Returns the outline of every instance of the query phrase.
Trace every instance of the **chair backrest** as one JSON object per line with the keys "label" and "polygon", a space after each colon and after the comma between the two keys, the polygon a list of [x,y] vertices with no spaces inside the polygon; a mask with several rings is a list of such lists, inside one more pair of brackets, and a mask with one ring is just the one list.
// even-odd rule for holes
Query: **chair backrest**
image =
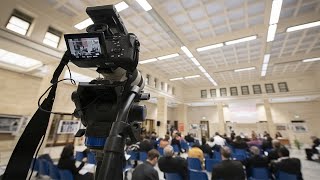
{"label": "chair backrest", "polygon": [[48,163],[49,167],[49,175],[51,179],[56,180],[60,180],[60,176],[58,167],[55,165],[51,163]]}
{"label": "chair backrest", "polygon": [[199,159],[197,158],[190,158],[188,157],[187,159],[188,163],[188,167],[191,169],[198,170],[202,170],[201,163]]}
{"label": "chair backrest", "polygon": [[206,171],[211,172],[212,172],[213,168],[216,164],[220,163],[222,161],[215,159],[206,159],[205,162],[205,167]]}
{"label": "chair backrest", "polygon": [[139,152],[139,160],[142,161],[146,161],[147,159],[147,153],[145,152]]}
{"label": "chair backrest", "polygon": [[269,172],[267,168],[252,168],[251,170],[252,178],[262,180],[268,180],[269,178]]}
{"label": "chair backrest", "polygon": [[95,155],[93,152],[88,152],[87,155],[88,160],[87,163],[90,164],[96,164]]}
{"label": "chair backrest", "polygon": [[83,152],[77,151],[76,150],[75,159],[77,161],[83,161],[81,160],[85,157],[84,156]]}
{"label": "chair backrest", "polygon": [[72,172],[68,170],[61,170],[60,168],[59,172],[61,180],[73,180],[74,179],[73,176]]}
{"label": "chair backrest", "polygon": [[38,159],[39,163],[39,169],[38,173],[41,175],[49,175],[49,166],[47,161],[43,159]]}
{"label": "chair backrest", "polygon": [[216,151],[214,153],[214,159],[221,160],[222,160],[221,155],[221,153]]}
{"label": "chair backrest", "polygon": [[206,159],[210,159],[210,155],[206,153],[204,153],[204,158]]}
{"label": "chair backrest", "polygon": [[208,177],[206,173],[204,172],[195,170],[189,169],[189,176],[190,180],[208,180]]}
{"label": "chair backrest", "polygon": [[164,154],[164,149],[160,147],[156,148],[158,149],[160,155],[163,156]]}
{"label": "chair backrest", "polygon": [[180,152],[178,145],[172,145],[174,152]]}
{"label": "chair backrest", "polygon": [[183,179],[180,174],[176,173],[165,173],[166,180],[183,180]]}
{"label": "chair backrest", "polygon": [[297,175],[293,174],[290,174],[285,172],[279,171],[276,176],[276,180],[295,180],[299,179],[297,177]]}
{"label": "chair backrest", "polygon": [[245,149],[241,149],[235,148],[234,151],[235,154],[242,154],[246,155],[246,150]]}
{"label": "chair backrest", "polygon": [[128,153],[130,156],[130,160],[139,160],[139,152],[135,151],[128,151]]}
{"label": "chair backrest", "polygon": [[246,156],[242,154],[233,154],[232,156],[235,160],[242,161],[246,159]]}
{"label": "chair backrest", "polygon": [[189,150],[189,147],[186,141],[183,140],[179,143],[181,143],[181,148],[187,150]]}

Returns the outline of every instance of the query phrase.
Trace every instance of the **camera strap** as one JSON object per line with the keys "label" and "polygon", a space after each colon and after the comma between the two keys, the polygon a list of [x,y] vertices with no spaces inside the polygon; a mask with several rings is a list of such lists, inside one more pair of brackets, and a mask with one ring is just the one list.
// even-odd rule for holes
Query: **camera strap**
{"label": "camera strap", "polygon": [[[26,179],[28,174],[33,157],[41,140],[45,136],[48,126],[50,116],[51,112],[45,112],[38,108],[26,127],[17,144],[14,149],[2,178],[4,180],[19,180]],[[63,70],[65,65],[70,61],[68,56],[69,52],[67,51],[62,58],[60,63],[56,69],[53,75],[51,82],[53,85],[47,97],[41,104],[41,108],[47,111],[51,111],[52,109],[55,98],[57,86],[57,82],[59,77]]]}

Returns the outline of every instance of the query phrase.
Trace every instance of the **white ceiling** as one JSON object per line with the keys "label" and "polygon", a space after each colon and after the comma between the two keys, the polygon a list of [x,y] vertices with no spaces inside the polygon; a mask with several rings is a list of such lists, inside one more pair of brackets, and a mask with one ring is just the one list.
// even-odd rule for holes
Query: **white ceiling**
{"label": "white ceiling", "polygon": [[[141,60],[157,57],[174,53],[179,53],[180,57],[138,65],[142,68],[147,68],[169,79],[200,74],[199,78],[180,80],[186,86],[195,87],[212,85],[209,80],[202,73],[180,49],[183,43],[193,54],[214,80],[220,85],[225,85],[234,83],[255,82],[265,78],[273,79],[298,76],[320,70],[320,62],[301,63],[300,59],[309,58],[311,54],[320,54],[320,27],[312,28],[289,33],[284,31],[287,27],[320,20],[320,0],[283,0],[283,3],[277,33],[273,42],[267,43],[266,40],[269,22],[272,0],[266,0],[160,0],[148,0],[153,9],[147,12],[134,0],[125,0],[129,7],[119,13],[122,18],[128,31],[136,34],[141,42]],[[121,3],[120,0],[30,0],[25,0],[41,13],[46,13],[55,18],[59,18],[64,24],[70,26],[63,31],[72,33],[79,32],[72,26],[87,18],[85,7],[90,6]],[[256,40],[223,47],[197,53],[196,48],[212,44],[220,43],[253,35],[259,36]],[[263,57],[267,52],[271,54],[270,63],[265,77],[260,76]],[[232,70],[239,68],[253,67],[257,69],[250,71],[236,72]],[[162,22],[155,18],[155,15],[161,18]]]}

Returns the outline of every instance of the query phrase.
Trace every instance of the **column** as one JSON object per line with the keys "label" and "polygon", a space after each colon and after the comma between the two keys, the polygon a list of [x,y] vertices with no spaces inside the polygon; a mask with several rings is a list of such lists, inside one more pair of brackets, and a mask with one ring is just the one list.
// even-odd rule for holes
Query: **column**
{"label": "column", "polygon": [[167,99],[164,97],[158,97],[157,102],[157,121],[160,121],[160,125],[157,129],[159,137],[162,137],[166,134],[167,130]]}
{"label": "column", "polygon": [[275,134],[275,127],[272,116],[271,110],[271,106],[268,99],[264,99],[264,104],[266,116],[267,123],[268,125],[268,129],[269,133],[271,136],[272,138]]}
{"label": "column", "polygon": [[225,126],[224,114],[223,109],[223,105],[222,103],[218,103],[217,107],[218,111],[218,125],[219,133],[222,134],[226,133]]}
{"label": "column", "polygon": [[183,132],[181,129],[181,132],[185,135],[187,134],[189,129],[189,125],[187,119],[187,113],[188,105],[184,104],[179,104],[177,108],[177,112],[178,124],[179,127],[178,128],[180,131],[180,127],[183,127]]}

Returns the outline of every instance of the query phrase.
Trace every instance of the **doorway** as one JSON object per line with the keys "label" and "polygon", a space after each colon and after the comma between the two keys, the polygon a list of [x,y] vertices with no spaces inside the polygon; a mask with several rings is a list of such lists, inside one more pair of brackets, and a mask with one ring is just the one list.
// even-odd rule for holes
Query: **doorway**
{"label": "doorway", "polygon": [[210,135],[209,130],[209,125],[208,121],[200,121],[200,127],[201,133],[201,137],[206,137],[208,139]]}
{"label": "doorway", "polygon": [[146,130],[146,132],[151,132],[155,131],[154,124],[154,120],[152,119],[146,119],[142,124],[142,128],[143,126]]}

